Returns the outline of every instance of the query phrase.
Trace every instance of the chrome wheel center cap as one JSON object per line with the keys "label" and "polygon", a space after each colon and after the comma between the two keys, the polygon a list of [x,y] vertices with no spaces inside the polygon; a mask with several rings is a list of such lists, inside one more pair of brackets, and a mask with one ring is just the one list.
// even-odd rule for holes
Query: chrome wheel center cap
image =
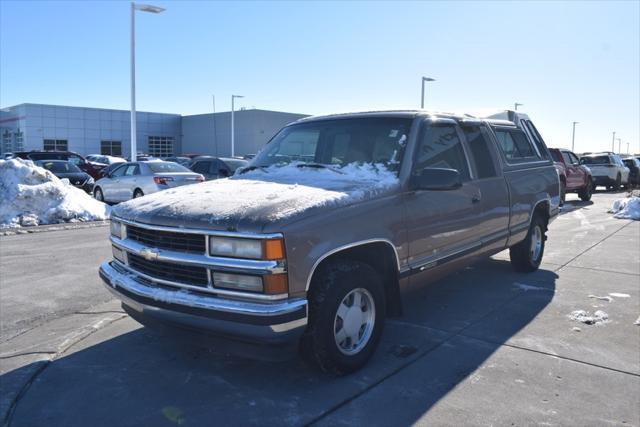
{"label": "chrome wheel center cap", "polygon": [[359,331],[364,321],[363,317],[363,313],[360,307],[354,307],[349,308],[349,309],[345,317],[343,326],[348,336],[356,335]]}

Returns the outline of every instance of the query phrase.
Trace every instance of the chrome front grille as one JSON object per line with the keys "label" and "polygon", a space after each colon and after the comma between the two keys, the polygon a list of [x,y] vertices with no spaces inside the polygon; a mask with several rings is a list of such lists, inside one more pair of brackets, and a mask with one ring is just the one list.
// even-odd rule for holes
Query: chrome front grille
{"label": "chrome front grille", "polygon": [[127,225],[127,238],[134,240],[146,246],[161,249],[171,250],[181,252],[204,254],[206,251],[206,235],[155,230],[147,229],[131,225]]}
{"label": "chrome front grille", "polygon": [[129,252],[128,257],[129,266],[135,270],[154,278],[171,282],[182,283],[193,286],[208,287],[208,276],[207,269],[203,267],[186,265],[167,262],[154,260],[155,261],[149,261],[138,255]]}

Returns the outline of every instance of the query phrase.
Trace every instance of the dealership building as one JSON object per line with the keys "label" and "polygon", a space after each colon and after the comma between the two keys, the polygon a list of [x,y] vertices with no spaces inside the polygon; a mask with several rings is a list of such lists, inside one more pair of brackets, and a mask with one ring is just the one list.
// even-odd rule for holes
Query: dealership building
{"label": "dealership building", "polygon": [[[83,155],[100,154],[126,156],[130,155],[130,111],[120,110],[36,104],[21,104],[0,110],[0,154],[17,151],[44,150],[58,150],[73,151]],[[231,112],[226,112],[184,116],[177,114],[136,112],[137,150],[158,157],[185,154],[205,154],[224,157],[231,155]],[[243,109],[235,112],[235,156],[255,153],[283,126],[307,115],[255,109]]]}

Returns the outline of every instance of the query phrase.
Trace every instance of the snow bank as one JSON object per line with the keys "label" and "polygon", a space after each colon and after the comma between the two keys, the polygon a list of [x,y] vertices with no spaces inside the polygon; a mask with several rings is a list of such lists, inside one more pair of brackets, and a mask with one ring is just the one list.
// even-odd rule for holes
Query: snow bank
{"label": "snow bank", "polygon": [[83,191],[69,184],[67,180],[61,180],[50,172],[35,165],[32,161],[19,159],[0,160],[0,228],[8,228],[75,221],[103,220],[108,218],[110,207],[94,199]]}
{"label": "snow bank", "polygon": [[293,163],[283,166],[272,166],[251,171],[228,178],[167,190],[117,205],[115,212],[118,216],[132,217],[154,213],[170,216],[188,213],[192,217],[206,217],[212,222],[242,217],[254,220],[274,221],[288,218],[312,208],[350,204],[381,193],[399,184],[396,174],[380,164],[350,164],[340,168],[316,168],[300,166],[300,163]]}
{"label": "snow bank", "polygon": [[640,220],[640,197],[628,197],[623,199],[618,199],[614,201],[612,207],[609,211],[609,213],[614,213],[614,218],[625,219]]}
{"label": "snow bank", "polygon": [[609,322],[608,314],[603,311],[599,310],[592,315],[588,312],[584,310],[576,310],[571,312],[568,317],[572,320],[577,321],[589,325],[597,325]]}

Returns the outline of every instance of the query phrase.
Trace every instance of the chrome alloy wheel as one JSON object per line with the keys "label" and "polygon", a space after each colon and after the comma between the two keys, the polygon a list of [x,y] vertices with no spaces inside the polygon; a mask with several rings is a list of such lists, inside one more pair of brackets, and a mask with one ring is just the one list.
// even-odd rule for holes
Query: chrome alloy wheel
{"label": "chrome alloy wheel", "polygon": [[353,355],[358,353],[366,346],[370,339],[374,328],[375,320],[375,305],[373,297],[367,289],[361,288],[356,288],[351,291],[344,297],[339,306],[334,321],[334,338],[339,350],[344,354],[349,355]]}
{"label": "chrome alloy wheel", "polygon": [[530,256],[532,261],[537,262],[541,254],[542,248],[542,243],[543,236],[541,227],[537,224],[533,230],[531,238]]}

